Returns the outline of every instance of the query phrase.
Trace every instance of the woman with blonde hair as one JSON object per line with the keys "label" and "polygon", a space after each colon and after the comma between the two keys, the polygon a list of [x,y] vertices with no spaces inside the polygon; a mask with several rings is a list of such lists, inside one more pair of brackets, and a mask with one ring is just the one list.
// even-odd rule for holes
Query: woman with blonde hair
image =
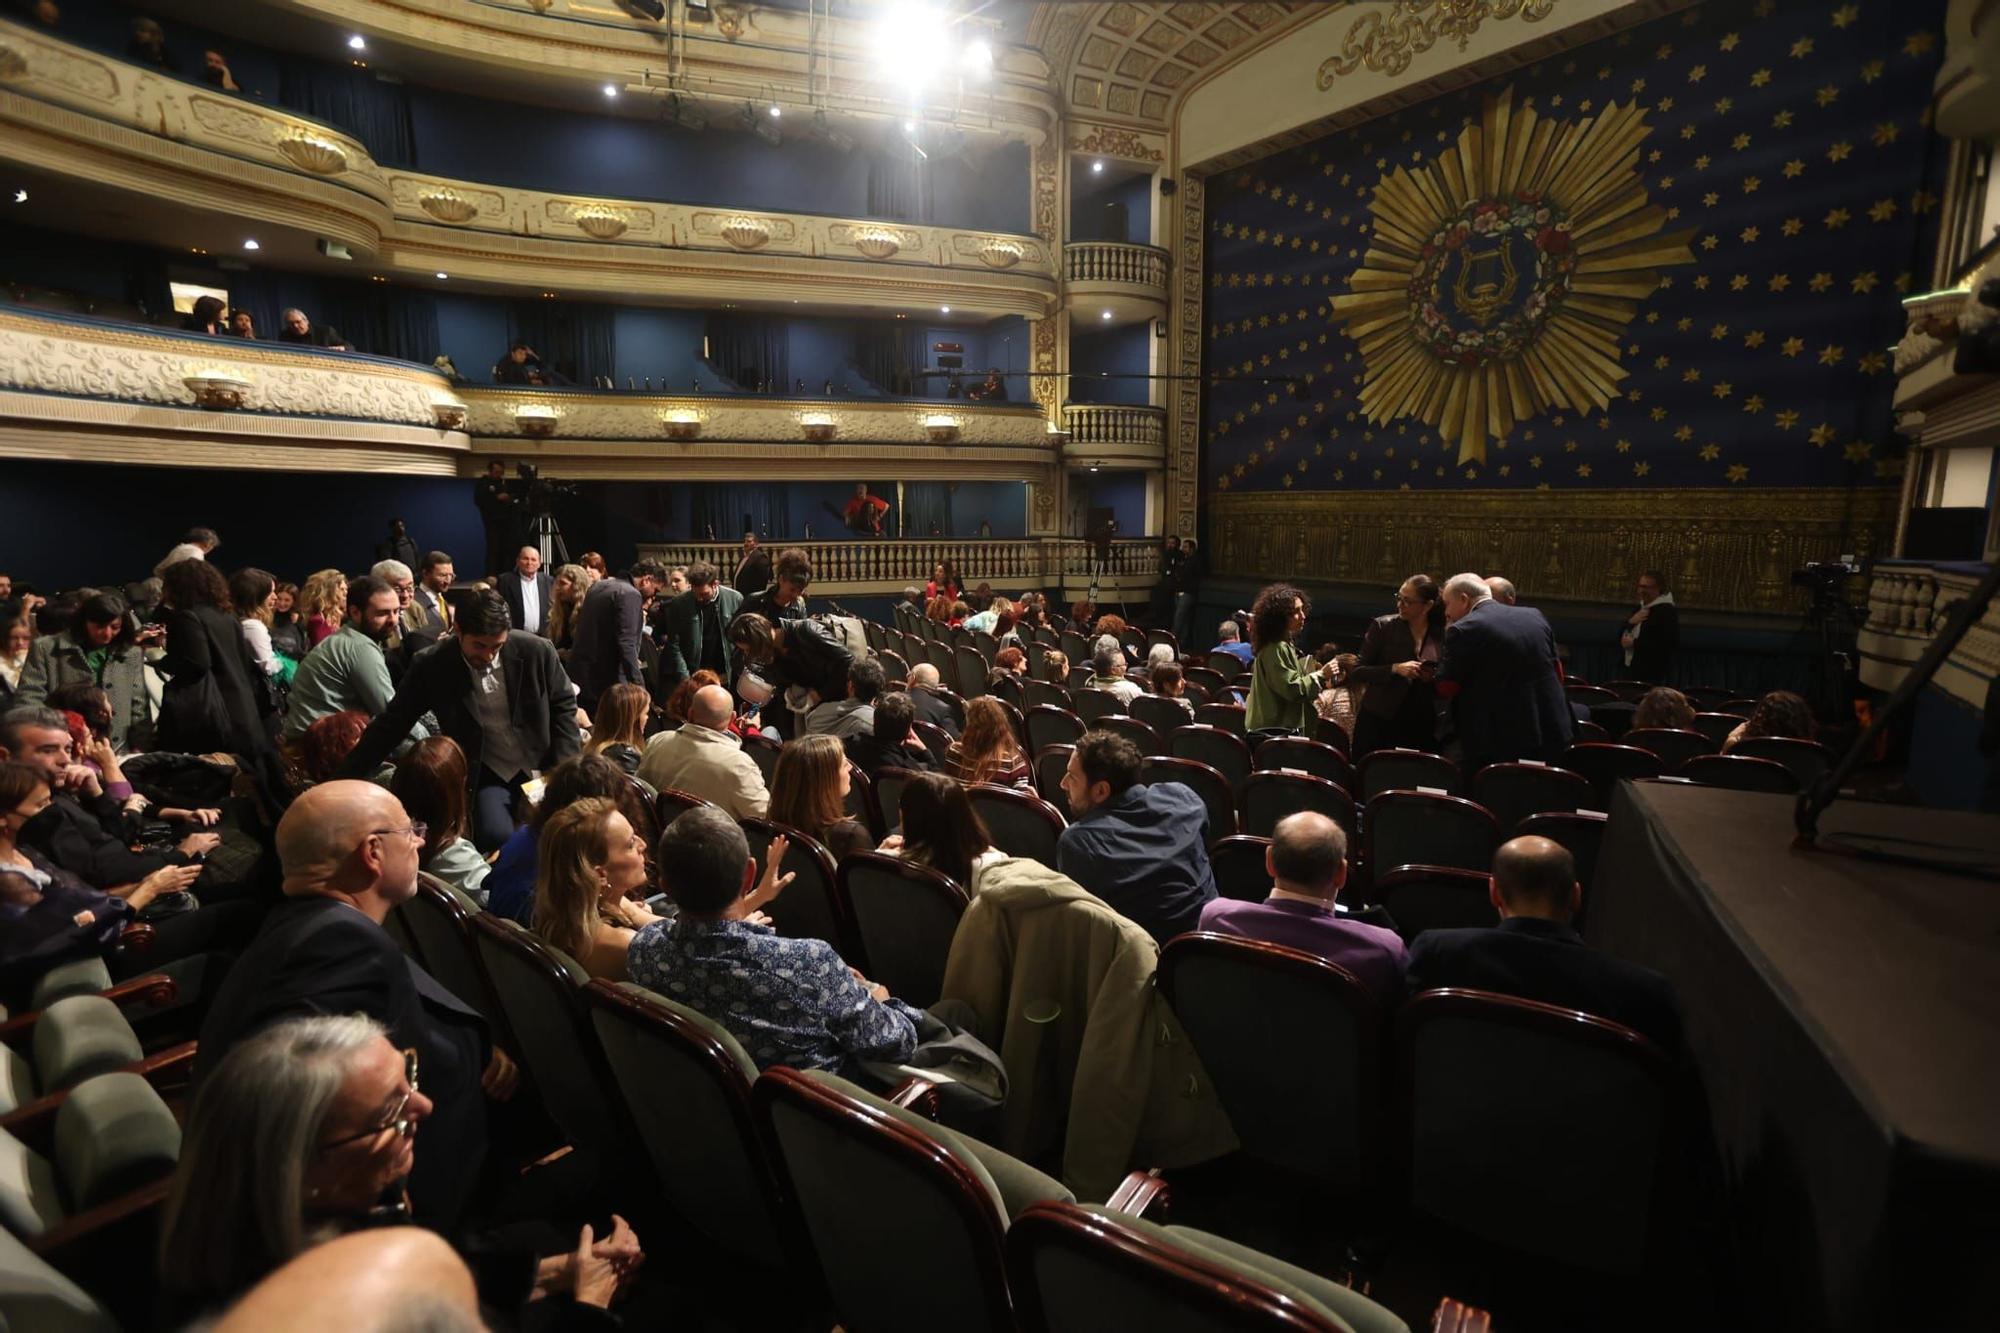
{"label": "woman with blonde hair", "polygon": [[584,753],[600,754],[618,765],[629,774],[636,774],[645,742],[645,728],[651,705],[651,695],[644,686],[633,682],[624,682],[608,688],[600,697],[592,719],[591,740]]}
{"label": "woman with blonde hair", "polygon": [[583,565],[571,563],[560,566],[555,572],[551,587],[551,606],[548,613],[548,626],[551,642],[561,651],[573,646],[574,631],[583,598],[593,581],[589,571]]}
{"label": "woman with blonde hair", "polygon": [[659,918],[626,895],[647,886],[646,845],[611,798],[584,798],[551,815],[540,830],[537,892],[534,900],[533,931],[545,941],[577,961],[592,977],[621,982],[626,978],[626,955],[635,932]]}
{"label": "woman with blonde hair", "polygon": [[959,781],[968,785],[984,783],[1025,788],[1030,785],[1031,766],[1027,756],[1020,747],[1005,709],[992,697],[983,697],[965,702],[966,721],[961,738],[952,744],[949,755],[955,766]]}
{"label": "woman with blonde hair", "polygon": [[797,829],[824,843],[831,829],[848,818],[845,803],[852,787],[849,766],[841,741],[830,735],[808,735],[785,743],[779,753],[770,788],[769,818]]}
{"label": "woman with blonde hair", "polygon": [[347,583],[345,576],[338,569],[322,569],[309,576],[298,596],[296,614],[304,630],[308,652],[320,642],[337,631],[345,619]]}

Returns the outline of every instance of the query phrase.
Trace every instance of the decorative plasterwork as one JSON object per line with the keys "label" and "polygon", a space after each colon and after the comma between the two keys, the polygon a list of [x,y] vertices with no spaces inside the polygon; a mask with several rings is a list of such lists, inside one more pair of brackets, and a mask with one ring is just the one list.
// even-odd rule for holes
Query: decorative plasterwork
{"label": "decorative plasterwork", "polygon": [[1175,369],[1178,374],[1172,392],[1169,442],[1170,466],[1164,532],[1196,536],[1196,514],[1199,489],[1199,450],[1202,385],[1203,292],[1205,180],[1198,176],[1184,177],[1175,214],[1174,289],[1172,324]]}
{"label": "decorative plasterwork", "polygon": [[[1897,561],[1877,564],[1868,592],[1868,619],[1858,635],[1861,680],[1873,689],[1894,690],[1927,650],[1957,604],[1965,600],[1979,580],[1976,573],[1962,565],[1939,566],[1926,563]],[[2000,605],[1989,605],[1981,619],[1973,624],[1937,673],[1934,683],[1973,710],[1985,709],[1988,684],[2000,671]]]}
{"label": "decorative plasterwork", "polygon": [[797,441],[804,425],[832,424],[837,440],[857,443],[931,445],[930,421],[948,414],[964,444],[1046,449],[1046,431],[1042,417],[1030,407],[951,403],[947,414],[940,405],[860,399],[806,399],[704,395],[664,395],[517,390],[480,386],[457,390],[469,409],[468,431],[480,439],[515,435],[523,408],[554,419],[553,437],[566,440],[660,440],[665,434],[664,423],[674,418],[698,421],[703,443]]}
{"label": "decorative plasterwork", "polygon": [[1202,76],[1324,10],[1323,4],[1289,2],[1140,4],[1120,2],[1094,5],[1045,5],[1030,29],[1030,42],[1039,42],[1051,65],[1063,72],[1063,92],[1071,114],[1102,114],[1150,124],[1167,124],[1177,98]]}
{"label": "decorative plasterwork", "polygon": [[1070,151],[1140,162],[1160,163],[1164,161],[1166,141],[1164,136],[1144,134],[1116,127],[1101,126],[1073,126],[1072,130],[1088,128],[1085,134],[1072,133],[1068,139]]}
{"label": "decorative plasterwork", "polygon": [[1623,601],[1640,570],[1668,570],[1678,600],[1705,610],[1796,615],[1804,605],[1789,572],[1834,550],[1867,555],[1886,549],[1898,501],[1893,489],[1732,488],[1640,491],[1338,492],[1214,494],[1207,499],[1211,565],[1248,577],[1293,578],[1312,570],[1322,578],[1391,588],[1414,571],[1484,570],[1504,574],[1516,582],[1524,601]]}
{"label": "decorative plasterwork", "polygon": [[1344,36],[1340,53],[1321,63],[1316,81],[1321,91],[1330,87],[1336,79],[1362,68],[1392,76],[1403,74],[1415,56],[1428,50],[1440,40],[1455,42],[1461,52],[1486,20],[1500,21],[1517,17],[1530,24],[1547,17],[1555,8],[1556,0],[1394,0],[1387,12],[1377,9],[1363,12]]}

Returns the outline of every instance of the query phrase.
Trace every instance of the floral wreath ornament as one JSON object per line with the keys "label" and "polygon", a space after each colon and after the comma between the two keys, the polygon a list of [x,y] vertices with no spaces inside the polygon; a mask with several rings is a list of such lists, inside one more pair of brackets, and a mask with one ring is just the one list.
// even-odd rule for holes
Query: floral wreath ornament
{"label": "floral wreath ornament", "polygon": [[1619,363],[1623,330],[1660,283],[1658,267],[1694,262],[1687,232],[1662,235],[1666,212],[1650,202],[1638,171],[1640,144],[1651,131],[1638,104],[1609,104],[1597,118],[1556,122],[1514,103],[1511,87],[1488,99],[1479,122],[1465,127],[1455,145],[1415,171],[1400,168],[1378,181],[1370,206],[1372,246],[1332,309],[1364,353],[1361,407],[1374,424],[1413,417],[1457,442],[1459,464],[1483,463],[1489,439],[1504,439],[1518,422],[1552,409],[1603,410],[1627,372]]}

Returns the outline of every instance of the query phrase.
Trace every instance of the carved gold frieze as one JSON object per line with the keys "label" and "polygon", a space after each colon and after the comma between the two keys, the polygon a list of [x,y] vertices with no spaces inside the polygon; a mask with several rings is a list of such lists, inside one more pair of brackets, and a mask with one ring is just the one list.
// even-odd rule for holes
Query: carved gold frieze
{"label": "carved gold frieze", "polygon": [[1386,11],[1374,8],[1363,13],[1346,32],[1339,54],[1322,62],[1317,73],[1317,87],[1325,91],[1338,79],[1362,68],[1391,76],[1403,74],[1416,56],[1427,51],[1440,40],[1455,42],[1462,53],[1486,20],[1501,21],[1519,16],[1524,22],[1538,22],[1554,11],[1556,0],[1394,0]]}
{"label": "carved gold frieze", "polygon": [[0,43],[0,81],[12,82],[21,79],[28,71],[28,63],[21,51],[9,44]]}
{"label": "carved gold frieze", "polygon": [[1158,163],[1164,161],[1164,141],[1128,130],[1109,126],[1092,126],[1088,134],[1069,137],[1068,144],[1071,151],[1102,155],[1136,161]]}
{"label": "carved gold frieze", "polygon": [[338,174],[346,169],[348,162],[347,155],[336,142],[322,135],[302,130],[295,130],[279,136],[277,147],[286,159],[296,166],[317,175],[328,176]]}
{"label": "carved gold frieze", "polygon": [[611,240],[623,235],[631,227],[623,211],[602,206],[589,206],[574,211],[571,220],[588,235],[601,240]]}
{"label": "carved gold frieze", "polygon": [[1788,575],[1806,562],[1886,551],[1898,498],[1893,487],[1857,489],[1671,489],[1615,491],[1412,491],[1212,494],[1207,500],[1212,566],[1243,577],[1393,586],[1414,571],[1442,577],[1464,570],[1503,575],[1515,581],[1525,600],[1623,601],[1638,573],[1650,568],[1666,571],[1680,605],[1701,610],[1787,614],[1802,608]]}
{"label": "carved gold frieze", "polygon": [[732,217],[718,228],[720,236],[733,247],[743,251],[753,251],[761,248],[771,240],[771,227],[762,219],[740,215]]}
{"label": "carved gold frieze", "polygon": [[457,191],[446,187],[422,193],[418,198],[418,204],[426,213],[440,221],[453,224],[461,224],[472,220],[480,211],[477,203]]}
{"label": "carved gold frieze", "polygon": [[837,223],[830,229],[829,236],[834,245],[849,247],[872,260],[882,260],[894,257],[900,252],[921,243],[921,237],[898,228],[871,224],[860,225]]}

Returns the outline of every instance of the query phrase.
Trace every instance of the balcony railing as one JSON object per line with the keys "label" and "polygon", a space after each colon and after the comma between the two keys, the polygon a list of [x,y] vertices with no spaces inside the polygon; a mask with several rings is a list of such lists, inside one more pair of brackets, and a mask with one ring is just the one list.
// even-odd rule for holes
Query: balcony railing
{"label": "balcony railing", "polygon": [[[1100,571],[1094,543],[1066,538],[1007,540],[908,540],[788,542],[767,538],[764,547],[797,546],[806,551],[814,569],[810,595],[829,597],[894,594],[911,585],[923,586],[940,562],[950,562],[969,587],[985,582],[1002,594],[1052,588],[1082,590],[1094,572],[1101,572],[1100,591],[1107,587],[1120,591],[1149,585],[1158,579],[1158,543],[1148,540],[1115,540]],[[728,577],[741,559],[737,543],[641,544],[639,552],[675,566],[706,560]]]}
{"label": "balcony railing", "polygon": [[[1880,690],[1893,690],[1928,649],[1956,605],[1967,597],[1985,574],[1986,566],[1975,562],[1881,561],[1873,569],[1868,598],[1868,618],[1858,635],[1861,681]],[[1984,708],[1988,681],[2000,667],[2000,606],[1995,606],[1973,625],[1940,669],[1934,682],[1974,710]]]}
{"label": "balcony railing", "polygon": [[1085,405],[1067,405],[1063,408],[1064,426],[1071,435],[1073,444],[1080,446],[1130,446],[1157,450],[1163,448],[1165,437],[1165,414],[1163,409],[1145,406]]}
{"label": "balcony railing", "polygon": [[1066,279],[1071,283],[1108,283],[1144,287],[1164,291],[1167,283],[1168,253],[1154,246],[1108,242],[1073,242],[1064,247]]}

